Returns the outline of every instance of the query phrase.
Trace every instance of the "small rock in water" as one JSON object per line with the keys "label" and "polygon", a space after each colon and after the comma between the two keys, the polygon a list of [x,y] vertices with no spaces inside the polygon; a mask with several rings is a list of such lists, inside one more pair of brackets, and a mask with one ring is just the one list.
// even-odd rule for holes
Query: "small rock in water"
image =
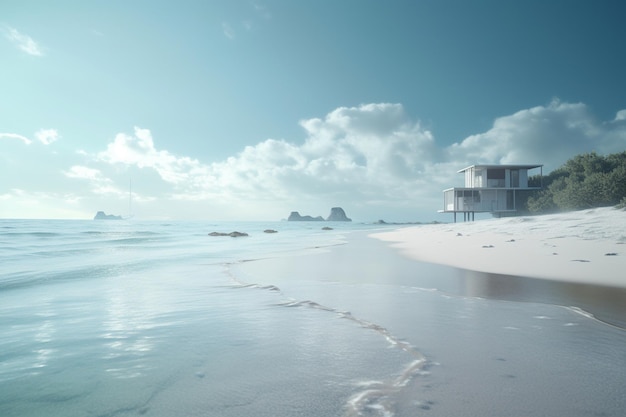
{"label": "small rock in water", "polygon": [[615,253],[606,253],[605,256],[616,256],[619,254]]}
{"label": "small rock in water", "polygon": [[248,236],[248,234],[243,232],[234,231],[230,233],[216,232],[212,232],[207,235],[211,236],[226,236],[235,237]]}
{"label": "small rock in water", "polygon": [[482,248],[494,248],[494,246],[492,245],[483,245]]}
{"label": "small rock in water", "polygon": [[272,229],[268,229],[264,230],[264,233],[277,233],[277,231]]}
{"label": "small rock in water", "polygon": [[333,228],[331,227],[326,226],[321,229],[323,230],[333,230]]}

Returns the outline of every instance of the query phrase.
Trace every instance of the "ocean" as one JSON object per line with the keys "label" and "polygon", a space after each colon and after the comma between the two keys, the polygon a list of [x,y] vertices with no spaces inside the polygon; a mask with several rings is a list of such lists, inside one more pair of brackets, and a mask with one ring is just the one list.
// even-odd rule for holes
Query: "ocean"
{"label": "ocean", "polygon": [[[377,416],[590,416],[623,416],[626,409],[626,332],[618,321],[601,321],[585,306],[575,304],[577,297],[557,299],[492,296],[475,288],[475,280],[452,268],[418,263],[405,258],[368,234],[391,226],[346,223],[288,222],[193,222],[46,220],[0,220],[0,416],[270,416],[274,417]],[[248,237],[208,236],[212,232],[248,232]]]}

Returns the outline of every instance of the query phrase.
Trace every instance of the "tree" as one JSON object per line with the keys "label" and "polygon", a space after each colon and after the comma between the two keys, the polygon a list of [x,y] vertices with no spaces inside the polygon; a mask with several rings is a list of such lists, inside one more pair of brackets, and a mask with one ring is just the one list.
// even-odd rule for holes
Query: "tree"
{"label": "tree", "polygon": [[527,200],[527,208],[530,212],[539,213],[551,212],[561,210],[574,210],[605,206],[618,205],[626,196],[626,150],[625,152],[603,156],[599,155],[594,152],[577,156],[569,160],[561,167],[553,171],[549,175],[542,178],[531,177],[528,182],[533,185],[543,182],[544,189]]}

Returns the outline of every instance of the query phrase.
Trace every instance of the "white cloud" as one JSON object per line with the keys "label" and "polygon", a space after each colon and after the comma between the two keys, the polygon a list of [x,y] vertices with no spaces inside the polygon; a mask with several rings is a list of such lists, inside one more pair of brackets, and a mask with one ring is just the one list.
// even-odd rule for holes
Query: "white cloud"
{"label": "white cloud", "polygon": [[101,171],[99,170],[83,166],[79,166],[75,165],[68,170],[63,173],[69,178],[83,179],[94,180],[101,180],[103,177]]}
{"label": "white cloud", "polygon": [[433,136],[429,131],[422,128],[419,123],[410,121],[400,104],[368,104],[357,107],[336,109],[323,119],[312,119],[300,121],[307,134],[307,139],[299,151],[305,160],[304,167],[298,174],[305,177],[308,182],[317,183],[320,190],[336,188],[341,189],[343,194],[352,197],[367,196],[367,198],[392,198],[398,189],[405,187],[408,191],[403,197],[409,197],[422,179],[422,173],[431,165],[435,153]]}
{"label": "white cloud", "polygon": [[[40,141],[43,145],[48,145],[54,142],[60,138],[60,137],[56,129],[39,129],[35,134],[36,139]],[[17,134],[13,133],[0,133],[0,139],[4,138],[21,140],[23,142],[28,145],[32,143],[32,140],[22,135]]]}
{"label": "white cloud", "polygon": [[28,145],[32,143],[32,141],[26,137],[18,134],[12,133],[0,133],[0,139],[6,138],[7,139],[15,139],[20,140],[26,144]]}
{"label": "white cloud", "polygon": [[621,110],[616,113],[615,121],[621,121],[626,120],[626,109],[622,110]]}
{"label": "white cloud", "polygon": [[30,55],[35,56],[44,56],[43,51],[40,45],[29,36],[21,33],[17,30],[8,26],[5,30],[5,37],[10,41],[18,48],[24,52]]}
{"label": "white cloud", "polygon": [[35,133],[35,137],[42,143],[45,145],[48,145],[58,140],[60,136],[59,135],[56,129],[41,129]]}
{"label": "white cloud", "polygon": [[461,162],[461,164],[486,163],[543,163],[547,171],[554,169],[576,154],[594,151],[605,154],[626,150],[626,130],[622,127],[600,122],[592,115],[587,106],[581,103],[562,103],[556,100],[546,106],[539,106],[496,119],[491,129],[486,132],[470,136],[464,140],[449,147],[446,151],[448,160]]}
{"label": "white cloud", "polygon": [[78,165],[74,165],[68,170],[62,173],[68,178],[83,180],[87,180],[90,186],[90,191],[92,194],[99,195],[110,196],[118,198],[125,198],[127,194],[128,190],[123,190],[116,186],[112,180],[104,175],[101,170]]}
{"label": "white cloud", "polygon": [[166,151],[160,151],[155,148],[151,133],[148,129],[143,129],[135,127],[133,136],[123,133],[117,134],[113,142],[107,146],[107,150],[98,154],[97,158],[102,161],[112,164],[134,165],[140,168],[151,168],[155,170],[164,181],[176,185],[186,183],[198,168],[200,165],[198,161],[187,157],[177,157]]}

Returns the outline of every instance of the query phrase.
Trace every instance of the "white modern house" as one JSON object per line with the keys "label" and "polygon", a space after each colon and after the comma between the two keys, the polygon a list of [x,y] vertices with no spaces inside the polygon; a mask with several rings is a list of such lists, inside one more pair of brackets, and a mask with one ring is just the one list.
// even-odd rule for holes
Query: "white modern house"
{"label": "white modern house", "polygon": [[465,187],[444,189],[444,209],[439,211],[445,213],[454,213],[454,219],[456,223],[456,213],[464,213],[464,220],[473,220],[475,212],[489,212],[497,216],[517,211],[516,200],[517,192],[523,190],[537,190],[543,187],[528,187],[529,171],[539,169],[541,178],[543,165],[472,165],[457,172],[465,175]]}

